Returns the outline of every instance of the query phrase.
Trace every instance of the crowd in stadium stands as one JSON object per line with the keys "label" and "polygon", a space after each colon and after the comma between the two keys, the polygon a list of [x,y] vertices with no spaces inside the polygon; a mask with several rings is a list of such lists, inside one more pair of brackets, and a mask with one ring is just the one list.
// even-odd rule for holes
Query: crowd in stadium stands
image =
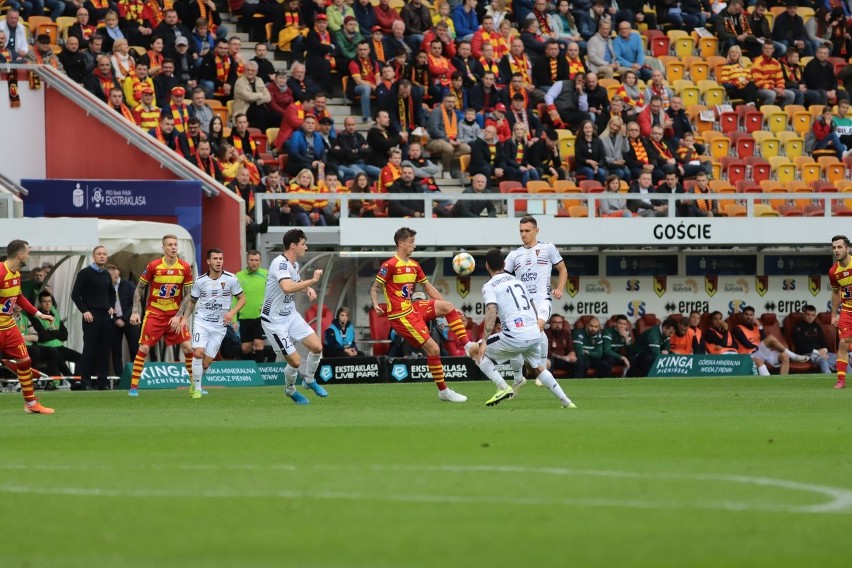
{"label": "crowd in stadium stands", "polygon": [[[601,201],[599,214],[626,216],[666,215],[652,194],[796,190],[802,182],[816,191],[847,189],[852,138],[848,91],[852,86],[852,0],[734,0],[728,2],[645,0],[495,0],[393,1],[303,0],[230,2],[230,8],[210,0],[2,0],[6,18],[0,23],[0,61],[21,59],[61,69],[121,115],[246,198],[246,214],[252,218],[258,192],[439,192],[441,176],[486,180],[486,191],[508,191],[514,186],[610,193],[609,175],[620,179],[618,191],[648,195],[634,200],[615,196]],[[268,205],[265,224],[328,225],[340,218],[339,201],[293,198]],[[380,216],[475,215],[471,208],[440,199],[433,211],[423,211],[423,202],[363,201],[350,205],[351,214]],[[739,204],[690,198],[679,202],[679,216],[743,215]],[[241,41],[223,26],[219,11],[231,9],[258,43],[251,61],[241,55]],[[333,94],[345,95],[361,113],[336,125],[326,105]],[[774,203],[767,214],[809,215],[808,203]],[[270,58],[270,47],[289,58],[289,72],[277,71]],[[494,204],[475,208],[491,216]]]}

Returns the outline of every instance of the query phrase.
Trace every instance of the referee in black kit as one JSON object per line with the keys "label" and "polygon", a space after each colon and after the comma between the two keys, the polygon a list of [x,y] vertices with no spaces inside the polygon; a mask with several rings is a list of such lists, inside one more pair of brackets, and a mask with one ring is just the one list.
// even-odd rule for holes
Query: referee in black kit
{"label": "referee in black kit", "polygon": [[83,347],[81,368],[78,373],[81,377],[80,390],[94,390],[91,380],[92,373],[97,373],[97,390],[109,390],[107,375],[109,359],[112,350],[113,334],[113,324],[112,319],[116,297],[110,274],[105,268],[108,256],[105,246],[96,246],[92,254],[93,262],[78,274],[72,289],[71,299],[83,315]]}

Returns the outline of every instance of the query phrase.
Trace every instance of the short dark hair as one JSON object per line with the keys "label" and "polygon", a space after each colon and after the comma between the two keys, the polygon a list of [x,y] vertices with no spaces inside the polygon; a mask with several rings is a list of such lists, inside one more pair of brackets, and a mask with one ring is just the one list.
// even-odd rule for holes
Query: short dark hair
{"label": "short dark hair", "polygon": [[505,264],[505,254],[501,250],[497,248],[493,248],[488,251],[486,255],[486,263],[488,267],[492,270],[502,270]]}
{"label": "short dark hair", "polygon": [[16,239],[9,242],[6,248],[8,257],[13,257],[25,250],[29,245],[28,241]]}
{"label": "short dark hair", "polygon": [[803,308],[803,312],[807,312],[811,311],[816,312],[816,309],[814,305],[808,304]]}
{"label": "short dark hair", "polygon": [[616,323],[620,321],[628,321],[629,323],[629,320],[626,315],[621,314],[619,314],[614,317]]}
{"label": "short dark hair", "polygon": [[674,319],[676,318],[668,317],[661,323],[661,327],[664,328],[673,328],[677,327],[677,320]]}
{"label": "short dark hair", "polygon": [[206,258],[209,260],[213,254],[218,253],[223,254],[222,250],[218,248],[211,248],[207,250],[206,254]]}
{"label": "short dark hair", "polygon": [[40,302],[43,297],[51,298],[52,301],[52,295],[50,291],[46,290],[41,290],[38,295],[38,299]]}
{"label": "short dark hair", "polygon": [[394,237],[394,241],[397,245],[401,242],[409,238],[416,236],[416,231],[408,227],[402,227],[395,232]]}
{"label": "short dark hair", "polygon": [[521,218],[519,223],[522,224],[529,223],[537,227],[537,223],[536,219],[532,216],[527,215]]}
{"label": "short dark hair", "polygon": [[249,250],[246,254],[247,258],[249,256],[261,256],[261,254],[258,250],[252,249],[253,250]]}
{"label": "short dark hair", "polygon": [[744,313],[749,312],[754,313],[755,311],[755,309],[751,306],[745,306],[741,309],[741,313],[746,314]]}
{"label": "short dark hair", "polygon": [[695,176],[696,178],[701,177],[708,177],[708,175],[706,171],[702,170],[700,171],[698,171]]}
{"label": "short dark hair", "polygon": [[192,117],[187,121],[187,125],[199,125],[200,127],[201,122],[197,117]]}
{"label": "short dark hair", "polygon": [[711,319],[715,317],[717,315],[722,316],[723,314],[719,311],[714,311],[710,313],[710,315]]}
{"label": "short dark hair", "polygon": [[838,240],[840,240],[844,241],[845,246],[849,247],[850,243],[849,238],[844,235],[837,235],[833,237],[832,237],[831,241],[832,243]]}
{"label": "short dark hair", "polygon": [[283,241],[284,252],[290,249],[291,245],[298,244],[303,240],[307,240],[306,235],[304,231],[300,229],[291,229],[284,234],[282,243]]}

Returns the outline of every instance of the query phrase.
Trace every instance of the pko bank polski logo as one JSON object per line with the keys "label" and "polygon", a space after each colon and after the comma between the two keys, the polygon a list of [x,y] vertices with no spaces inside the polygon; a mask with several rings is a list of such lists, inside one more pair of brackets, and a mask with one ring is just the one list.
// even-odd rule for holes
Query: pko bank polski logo
{"label": "pko bank polski logo", "polygon": [[75,188],[72,193],[72,203],[77,209],[86,206],[86,193],[89,192],[89,202],[96,208],[100,208],[105,201],[104,192],[100,187],[96,187],[90,190],[87,185],[85,189],[81,188],[81,184],[77,183]]}
{"label": "pko bank polski logo", "polygon": [[333,378],[334,374],[333,369],[331,365],[323,365],[320,369],[319,375],[321,379],[327,382]]}
{"label": "pko bank polski logo", "polygon": [[130,208],[147,207],[147,196],[134,189],[121,187],[113,188],[91,187],[77,182],[72,193],[72,203],[74,207],[86,209]]}
{"label": "pko bank polski logo", "polygon": [[409,374],[408,370],[405,364],[398,363],[393,365],[391,372],[391,376],[397,380],[397,381],[401,381],[408,378]]}

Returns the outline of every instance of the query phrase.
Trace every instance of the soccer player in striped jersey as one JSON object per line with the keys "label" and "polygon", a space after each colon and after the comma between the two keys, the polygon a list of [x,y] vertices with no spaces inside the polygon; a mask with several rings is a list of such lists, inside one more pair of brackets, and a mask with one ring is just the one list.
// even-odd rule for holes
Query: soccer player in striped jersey
{"label": "soccer player in striped jersey", "polygon": [[832,289],[831,312],[832,316],[831,323],[837,327],[839,335],[839,344],[837,350],[837,382],[834,388],[839,389],[845,388],[846,372],[847,368],[849,347],[852,342],[852,257],[850,257],[850,241],[845,235],[837,235],[832,238],[832,251],[836,262],[829,271],[829,279]]}
{"label": "soccer player in striped jersey", "polygon": [[[416,231],[404,226],[395,232],[394,239],[397,249],[396,255],[382,264],[370,290],[373,307],[378,315],[387,315],[392,328],[411,345],[416,348],[421,348],[426,352],[428,369],[438,389],[439,400],[454,402],[465,402],[468,398],[447,387],[441,362],[439,345],[431,338],[427,323],[438,317],[445,317],[452,332],[465,347],[466,354],[474,358],[479,355],[479,347],[469,340],[463,323],[459,314],[451,303],[444,300],[440,293],[427,279],[419,263],[411,258],[416,246],[415,239]],[[421,285],[430,300],[412,301],[416,284]],[[380,291],[384,294],[386,304],[384,308],[379,303],[378,295]]]}
{"label": "soccer player in striped jersey", "polygon": [[138,386],[147,356],[151,347],[164,338],[168,346],[180,344],[187,370],[191,376],[193,355],[185,318],[179,313],[184,302],[188,302],[189,293],[193,283],[192,269],[189,263],[178,257],[178,240],[176,235],[168,234],[163,237],[162,242],[164,256],[149,262],[139,278],[133,301],[133,307],[129,322],[132,325],[140,325],[141,301],[148,287],[146,311],[142,325],[139,348],[133,363],[129,396],[138,397]]}
{"label": "soccer player in striped jersey", "polygon": [[24,409],[27,414],[53,414],[55,410],[41,405],[35,397],[32,377],[31,362],[24,339],[14,319],[14,309],[16,305],[20,306],[23,310],[41,320],[53,322],[53,316],[39,311],[28,301],[21,291],[21,282],[20,269],[26,266],[29,259],[30,249],[29,244],[22,240],[13,240],[6,247],[7,259],[0,264],[0,356],[5,355],[15,361],[4,360],[4,365],[16,372],[25,402]]}
{"label": "soccer player in striped jersey", "polygon": [[[525,285],[529,297],[535,306],[540,334],[542,365],[546,365],[549,343],[544,329],[552,310],[552,298],[561,299],[567,283],[568,274],[564,261],[553,243],[538,241],[539,230],[535,217],[525,216],[520,219],[520,234],[523,245],[508,254],[505,261],[505,271],[517,277]],[[558,274],[558,282],[556,288],[551,291],[551,276],[554,266]],[[541,386],[540,382],[537,378],[536,385]]]}
{"label": "soccer player in striped jersey", "polygon": [[[209,270],[196,281],[189,296],[189,301],[184,304],[180,316],[186,318],[195,310],[192,328],[192,347],[193,349],[191,398],[198,399],[207,392],[202,389],[203,376],[218,353],[228,327],[245,304],[246,299],[241,286],[235,275],[223,270],[224,258],[222,249],[213,248],[207,251],[206,256]],[[236,304],[231,308],[232,298],[237,298]]]}

